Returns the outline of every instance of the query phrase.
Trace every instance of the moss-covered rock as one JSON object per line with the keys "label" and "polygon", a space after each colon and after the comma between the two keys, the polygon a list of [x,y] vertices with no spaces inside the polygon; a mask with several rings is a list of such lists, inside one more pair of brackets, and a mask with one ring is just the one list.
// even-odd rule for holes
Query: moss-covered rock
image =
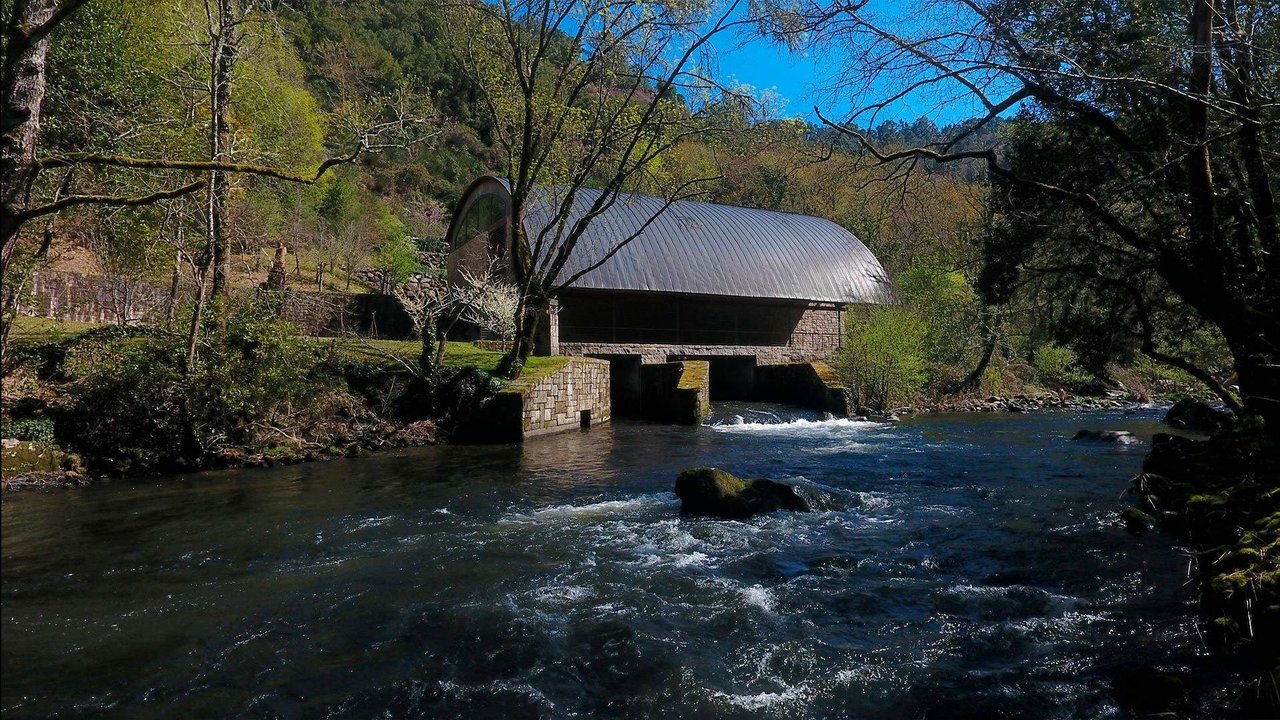
{"label": "moss-covered rock", "polygon": [[740,519],[780,510],[805,511],[810,509],[809,504],[791,486],[764,479],[744,480],[720,469],[704,467],[683,470],[676,480],[675,491],[682,502],[682,513],[734,519]]}
{"label": "moss-covered rock", "polygon": [[1127,507],[1121,514],[1121,521],[1125,529],[1132,534],[1141,534],[1147,532],[1155,523],[1155,519],[1145,512],[1135,507]]}
{"label": "moss-covered rock", "polygon": [[[1280,446],[1263,432],[1235,430],[1199,442],[1171,435],[1157,435],[1152,442],[1152,449],[1135,484],[1147,507],[1153,508],[1159,526],[1193,545],[1196,553],[1204,626],[1212,647],[1259,660],[1265,668],[1275,667],[1275,649],[1280,643]],[[1280,693],[1259,690],[1252,699],[1266,717],[1280,716]],[[1272,688],[1265,673],[1256,688]]]}

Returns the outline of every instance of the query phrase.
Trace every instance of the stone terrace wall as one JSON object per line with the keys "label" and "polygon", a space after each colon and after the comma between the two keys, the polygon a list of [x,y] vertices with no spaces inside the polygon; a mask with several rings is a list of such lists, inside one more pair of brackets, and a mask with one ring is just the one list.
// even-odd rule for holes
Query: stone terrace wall
{"label": "stone terrace wall", "polygon": [[[27,300],[19,307],[23,315],[96,323],[133,323],[163,318],[169,313],[170,289],[145,282],[121,282],[98,276],[43,271],[33,273]],[[355,335],[403,340],[412,336],[412,322],[393,296],[368,293],[345,293],[286,290],[282,294],[282,317],[299,326],[303,334],[319,336]],[[180,284],[174,303],[185,303],[191,294],[191,284],[187,282]]]}
{"label": "stone terrace wall", "polygon": [[77,273],[36,272],[32,274],[27,297],[18,310],[24,315],[62,319],[79,322],[132,324],[154,317],[164,318],[169,300],[169,290],[148,283],[116,281],[103,277],[88,276]]}
{"label": "stone terrace wall", "polygon": [[412,320],[393,296],[368,293],[353,293],[298,291],[283,291],[282,317],[298,326],[306,335],[327,336],[344,336],[351,335],[390,339],[407,339],[413,336]]}

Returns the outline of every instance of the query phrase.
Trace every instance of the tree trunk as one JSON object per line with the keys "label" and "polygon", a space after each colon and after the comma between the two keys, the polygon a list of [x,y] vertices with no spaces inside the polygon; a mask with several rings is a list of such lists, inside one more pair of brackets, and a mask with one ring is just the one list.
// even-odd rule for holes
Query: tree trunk
{"label": "tree trunk", "polygon": [[973,392],[979,389],[982,377],[990,363],[999,340],[999,334],[996,330],[994,315],[991,307],[984,304],[982,311],[981,329],[985,339],[983,353],[974,369],[961,381],[954,386],[954,391],[963,392]]}
{"label": "tree trunk", "polygon": [[1231,333],[1226,339],[1233,356],[1241,400],[1245,416],[1260,419],[1264,424],[1265,431],[1273,437],[1280,439],[1280,355],[1273,340],[1280,334],[1261,332],[1255,327],[1251,332]]}
{"label": "tree trunk", "polygon": [[[211,161],[230,162],[230,128],[231,78],[238,50],[234,27],[238,21],[233,8],[234,0],[217,0],[217,25],[210,28],[210,108],[209,147]],[[207,233],[213,268],[212,296],[217,297],[226,293],[229,259],[229,244],[226,225],[226,215],[230,188],[226,172],[210,171],[206,195]]]}
{"label": "tree trunk", "polygon": [[514,380],[519,377],[528,358],[534,350],[536,335],[545,307],[522,302],[522,308],[518,314],[516,333],[511,347],[499,362],[496,372],[499,376]]}
{"label": "tree trunk", "polygon": [[447,333],[441,332],[438,339],[435,361],[435,367],[438,369],[443,367],[447,349]]}
{"label": "tree trunk", "polygon": [[438,336],[435,318],[428,318],[422,325],[420,329],[421,348],[419,360],[419,367],[422,375],[429,379],[434,377],[439,366],[437,360],[443,353],[443,341],[438,342]]}
{"label": "tree trunk", "polygon": [[0,315],[0,358],[7,348],[7,338],[19,295],[14,289],[20,284],[10,277],[21,224],[18,215],[27,207],[29,187],[37,172],[35,162],[42,107],[46,86],[46,71],[49,40],[48,32],[32,33],[51,22],[59,7],[59,0],[29,0],[10,4],[8,22],[4,28],[4,49],[0,67],[0,281],[5,287]]}
{"label": "tree trunk", "polygon": [[165,307],[165,329],[171,329],[177,310],[177,299],[180,282],[181,269],[182,265],[181,255],[179,254],[175,259],[175,263],[172,271],[169,291]]}

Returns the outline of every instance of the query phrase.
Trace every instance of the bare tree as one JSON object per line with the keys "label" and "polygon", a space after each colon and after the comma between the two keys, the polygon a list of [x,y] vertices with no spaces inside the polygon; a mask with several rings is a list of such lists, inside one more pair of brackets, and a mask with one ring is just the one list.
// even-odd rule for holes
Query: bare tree
{"label": "bare tree", "polygon": [[[520,294],[515,341],[498,370],[509,377],[517,376],[533,347],[534,337],[550,296],[604,262],[643,231],[621,238],[578,272],[566,276],[562,271],[588,226],[629,191],[644,189],[668,198],[655,217],[677,201],[703,193],[708,177],[679,178],[661,177],[654,161],[681,142],[722,129],[716,122],[727,107],[752,108],[751,100],[716,83],[705,64],[713,38],[752,24],[744,0],[707,4],[602,0],[509,0],[493,3],[444,1],[457,28],[455,50],[460,64],[479,86],[510,185],[512,246],[509,267]],[[524,222],[536,205],[545,210],[549,220],[527,234]],[[588,186],[602,190],[580,213],[580,191]]]}
{"label": "bare tree", "polygon": [[[1211,384],[1225,402],[1246,414],[1264,418],[1270,432],[1280,432],[1280,235],[1277,231],[1275,163],[1280,142],[1280,55],[1274,3],[1249,0],[1199,0],[1165,7],[1102,1],[942,0],[919,6],[914,13],[877,14],[877,7],[864,2],[812,2],[773,6],[774,32],[792,41],[806,36],[850,60],[841,88],[857,97],[859,112],[839,121],[818,113],[824,122],[858,144],[874,162],[907,172],[933,162],[981,161],[1011,213],[1029,204],[1051,203],[1068,226],[1043,235],[1064,242],[1046,255],[1039,270],[1074,273],[1077,278],[1117,283],[1112,293],[1137,289],[1149,300],[1164,291],[1218,328],[1232,354],[1240,397],[1218,382]],[[974,104],[981,117],[964,132],[934,145],[889,152],[876,147],[860,129],[896,103],[925,100]],[[992,119],[1020,108],[1030,123],[1053,128],[1026,148],[1064,147],[1051,159],[1009,155],[994,148],[963,149],[963,143]],[[1142,306],[1134,309],[1143,351],[1164,363],[1173,358],[1153,345]]]}
{"label": "bare tree", "polygon": [[447,281],[444,256],[439,253],[421,253],[420,270],[410,282],[396,284],[392,289],[392,294],[406,311],[422,344],[419,362],[419,370],[428,377],[433,376],[443,363],[449,327],[456,321],[460,297],[455,286]]}

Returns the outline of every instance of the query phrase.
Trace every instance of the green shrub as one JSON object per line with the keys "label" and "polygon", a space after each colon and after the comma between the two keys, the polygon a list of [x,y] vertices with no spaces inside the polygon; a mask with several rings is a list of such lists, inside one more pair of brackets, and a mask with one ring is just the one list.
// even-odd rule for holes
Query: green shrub
{"label": "green shrub", "polygon": [[905,304],[924,324],[923,355],[928,363],[927,371],[931,378],[939,378],[954,366],[963,366],[965,370],[970,369],[981,345],[978,331],[981,321],[981,302],[963,274],[943,264],[921,261],[897,275],[896,282]]}
{"label": "green shrub", "polygon": [[1079,367],[1077,355],[1071,348],[1049,343],[1035,349],[1031,359],[1031,364],[1036,374],[1037,381],[1045,386],[1081,389],[1097,384],[1092,375]]}
{"label": "green shrub", "polygon": [[4,437],[33,442],[50,443],[55,440],[55,431],[53,421],[46,417],[32,417],[9,422],[5,422],[0,430],[0,436]]}
{"label": "green shrub", "polygon": [[186,392],[177,361],[181,356],[181,342],[174,337],[131,339],[99,339],[78,343],[68,351],[61,373],[70,381],[67,386],[71,403],[64,411],[64,426],[92,469],[111,473],[146,472],[162,469],[177,469],[185,441],[183,422]]}
{"label": "green shrub", "polygon": [[876,306],[849,312],[846,327],[845,344],[834,361],[835,368],[854,393],[860,405],[881,410],[909,401],[920,394],[928,378],[926,356],[926,345],[929,332],[929,325],[912,311],[902,307]]}
{"label": "green shrub", "polygon": [[495,395],[502,386],[502,382],[487,372],[475,367],[442,367],[434,380],[434,386],[430,389],[431,403],[431,415],[450,428],[456,427],[468,421],[476,411]]}
{"label": "green shrub", "polygon": [[293,325],[278,320],[270,307],[256,301],[230,311],[223,321],[213,313],[199,357],[188,373],[184,370],[186,351],[184,338],[170,334],[92,339],[70,348],[63,368],[72,402],[66,416],[70,436],[93,469],[114,474],[160,472],[202,467],[212,453],[224,448],[252,446],[263,432],[276,427],[302,425],[315,411],[316,398],[342,384],[321,363],[321,350],[299,338]]}

